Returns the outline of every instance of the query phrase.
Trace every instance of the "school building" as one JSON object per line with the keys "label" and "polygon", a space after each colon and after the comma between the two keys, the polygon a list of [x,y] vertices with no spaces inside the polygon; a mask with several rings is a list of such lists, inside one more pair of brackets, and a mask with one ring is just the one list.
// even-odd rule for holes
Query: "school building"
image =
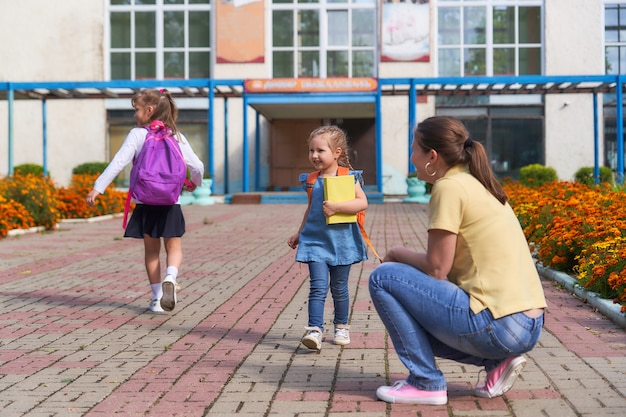
{"label": "school building", "polygon": [[[352,166],[363,171],[368,190],[388,195],[405,194],[405,177],[412,169],[409,160],[411,132],[416,122],[433,115],[452,115],[464,120],[473,138],[485,144],[497,176],[516,176],[523,165],[538,163],[553,167],[561,179],[570,180],[580,167],[608,165],[623,181],[624,161],[623,120],[622,96],[626,57],[626,0],[67,0],[22,0],[1,2],[0,49],[0,176],[9,175],[17,164],[38,163],[61,185],[69,184],[72,168],[85,162],[110,161],[134,123],[130,97],[141,87],[167,88],[174,93],[180,111],[178,124],[214,178],[214,194],[298,190],[298,173],[311,171],[306,140],[310,131],[323,124],[337,124],[349,133]],[[124,186],[128,173],[123,173],[118,183]]]}

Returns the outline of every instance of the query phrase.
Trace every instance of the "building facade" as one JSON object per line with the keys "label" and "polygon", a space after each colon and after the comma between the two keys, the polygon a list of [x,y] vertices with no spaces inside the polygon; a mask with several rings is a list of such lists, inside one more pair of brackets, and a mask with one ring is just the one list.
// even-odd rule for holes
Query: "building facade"
{"label": "building facade", "polygon": [[[282,90],[282,94],[307,93],[307,84],[320,79],[342,85],[341,79],[360,81],[409,78],[551,75],[558,76],[621,74],[626,71],[626,26],[626,1],[592,0],[120,0],[0,1],[3,17],[13,24],[0,26],[0,82],[212,79],[246,81],[246,85],[292,83],[298,90]],[[353,166],[364,170],[366,183],[390,195],[405,193],[404,179],[409,171],[410,117],[406,95],[386,94],[378,102],[336,99],[327,95],[304,102],[261,100],[248,106],[240,95],[214,101],[213,144],[207,141],[209,101],[203,96],[177,99],[180,110],[179,125],[214,176],[215,193],[298,189],[297,173],[309,171],[306,142],[309,132],[319,125],[333,123],[343,127],[349,134]],[[598,103],[591,94],[457,95],[417,95],[416,104],[417,121],[432,115],[452,115],[463,119],[473,138],[485,144],[497,175],[516,177],[520,167],[534,162],[554,167],[561,179],[570,180],[578,168],[594,165],[594,110],[600,115],[599,144],[600,164],[617,169],[616,95],[604,93]],[[104,98],[87,100],[56,100],[46,103],[46,117],[38,100],[18,100],[10,110],[6,101],[0,101],[0,156],[9,145],[8,131],[13,132],[12,157],[15,164],[40,162],[46,145],[49,173],[58,184],[69,184],[72,168],[84,162],[110,161],[135,121],[129,99]],[[6,157],[0,157],[0,176],[10,173]],[[244,167],[242,153],[252,151],[255,157]],[[247,174],[254,176],[253,184],[246,186]],[[253,123],[242,123],[244,111]],[[47,145],[42,144],[45,122]],[[12,111],[12,121],[2,116]],[[123,174],[118,182],[123,185],[127,174]]]}

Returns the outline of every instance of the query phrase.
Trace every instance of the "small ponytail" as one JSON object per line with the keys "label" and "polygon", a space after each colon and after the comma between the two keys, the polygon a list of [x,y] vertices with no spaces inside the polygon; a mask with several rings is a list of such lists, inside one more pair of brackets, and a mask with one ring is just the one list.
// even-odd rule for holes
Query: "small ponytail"
{"label": "small ponytail", "polygon": [[155,109],[151,116],[151,122],[155,120],[161,120],[172,132],[178,139],[180,142],[180,137],[176,125],[178,114],[178,109],[170,92],[166,89],[145,89],[136,93],[131,100],[134,106],[135,102],[139,101],[146,105],[151,105]]}

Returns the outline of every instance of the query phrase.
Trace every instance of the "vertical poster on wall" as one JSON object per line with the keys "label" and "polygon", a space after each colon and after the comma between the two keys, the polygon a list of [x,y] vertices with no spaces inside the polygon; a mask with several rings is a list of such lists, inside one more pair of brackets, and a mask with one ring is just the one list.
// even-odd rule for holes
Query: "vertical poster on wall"
{"label": "vertical poster on wall", "polygon": [[264,63],[264,4],[262,0],[220,0],[215,2],[216,24],[216,63]]}
{"label": "vertical poster on wall", "polygon": [[429,0],[383,0],[382,8],[381,41],[381,61],[386,62],[402,61],[413,62],[429,62],[430,58],[430,13]]}

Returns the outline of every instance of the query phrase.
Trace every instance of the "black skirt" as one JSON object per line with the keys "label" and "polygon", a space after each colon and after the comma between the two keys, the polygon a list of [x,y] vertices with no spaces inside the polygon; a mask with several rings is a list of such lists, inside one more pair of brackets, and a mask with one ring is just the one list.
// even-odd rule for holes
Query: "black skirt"
{"label": "black skirt", "polygon": [[128,222],[124,237],[136,238],[143,239],[145,234],[153,238],[162,238],[182,237],[185,232],[185,221],[180,205],[176,204],[171,206],[154,206],[142,204],[137,204]]}

